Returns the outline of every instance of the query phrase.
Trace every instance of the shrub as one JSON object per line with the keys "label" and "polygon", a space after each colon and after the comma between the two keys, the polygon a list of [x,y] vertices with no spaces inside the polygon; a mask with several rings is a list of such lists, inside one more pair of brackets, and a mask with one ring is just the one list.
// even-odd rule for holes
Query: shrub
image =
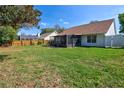
{"label": "shrub", "polygon": [[38,40],[37,46],[38,45],[42,45],[43,43],[43,41]]}
{"label": "shrub", "polygon": [[0,46],[5,44],[11,41],[15,38],[16,38],[16,30],[14,29],[10,26],[1,26],[0,29]]}

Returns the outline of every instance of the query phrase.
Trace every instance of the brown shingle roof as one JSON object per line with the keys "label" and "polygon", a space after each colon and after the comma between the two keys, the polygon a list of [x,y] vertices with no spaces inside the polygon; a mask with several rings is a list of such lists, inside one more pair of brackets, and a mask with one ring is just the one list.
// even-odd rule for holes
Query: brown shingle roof
{"label": "brown shingle roof", "polygon": [[114,20],[115,19],[111,19],[102,21],[91,22],[91,23],[78,26],[74,27],[71,28],[66,30],[59,34],[60,35],[79,35],[94,34],[99,34],[106,33],[110,27],[112,23]]}

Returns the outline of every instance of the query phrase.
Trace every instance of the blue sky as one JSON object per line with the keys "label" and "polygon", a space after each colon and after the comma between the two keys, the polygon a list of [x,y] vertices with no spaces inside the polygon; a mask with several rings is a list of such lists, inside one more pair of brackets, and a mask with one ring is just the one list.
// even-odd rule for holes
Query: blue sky
{"label": "blue sky", "polygon": [[[101,6],[95,5],[97,6],[90,5],[88,6],[84,5],[78,6],[80,5],[69,6],[71,5],[65,6],[67,5],[63,6],[55,5],[56,6],[49,5],[45,6],[47,5],[41,5],[37,6],[34,6],[34,8],[38,9],[42,12],[42,16],[40,16],[41,20],[39,23],[39,24],[41,28],[52,27],[57,24],[58,24],[63,27],[67,28],[83,24],[88,23],[91,21],[98,20],[104,20],[112,18],[115,18],[117,32],[119,29],[118,14],[120,13],[124,13],[124,6],[116,6],[118,5],[112,6]],[[31,29],[26,30],[24,29],[20,29],[22,30],[18,33],[35,34],[40,33],[41,31],[35,28],[31,28]]]}

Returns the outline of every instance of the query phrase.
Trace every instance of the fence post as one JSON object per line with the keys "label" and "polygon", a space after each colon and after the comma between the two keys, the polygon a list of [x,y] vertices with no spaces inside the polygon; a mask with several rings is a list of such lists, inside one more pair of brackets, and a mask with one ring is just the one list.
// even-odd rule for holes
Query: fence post
{"label": "fence post", "polygon": [[23,43],[21,39],[21,46],[23,46]]}
{"label": "fence post", "polygon": [[10,42],[11,46],[13,46],[13,42],[15,42],[13,40]]}
{"label": "fence post", "polygon": [[37,44],[38,46],[40,42],[38,38],[38,40]]}
{"label": "fence post", "polygon": [[32,40],[30,38],[30,45],[32,45]]}
{"label": "fence post", "polygon": [[44,38],[43,40],[43,45],[44,43]]}

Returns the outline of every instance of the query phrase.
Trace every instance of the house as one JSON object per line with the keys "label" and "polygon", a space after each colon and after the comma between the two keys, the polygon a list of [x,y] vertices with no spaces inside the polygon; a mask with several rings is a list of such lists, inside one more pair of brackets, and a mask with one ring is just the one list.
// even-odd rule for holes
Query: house
{"label": "house", "polygon": [[38,40],[40,38],[36,35],[20,35],[19,38],[21,40]]}
{"label": "house", "polygon": [[92,46],[103,47],[107,47],[107,45],[112,45],[107,43],[111,43],[106,41],[108,41],[108,38],[106,37],[110,36],[114,36],[116,35],[115,24],[114,19],[107,19],[109,20],[97,21],[91,22],[87,24],[82,25],[74,27],[73,27],[62,32],[56,36],[54,38],[54,46],[65,47],[81,46]]}
{"label": "house", "polygon": [[49,40],[47,41],[54,39],[54,35],[55,36],[59,34],[55,31],[53,32],[42,34],[41,33],[40,39],[45,40]]}

